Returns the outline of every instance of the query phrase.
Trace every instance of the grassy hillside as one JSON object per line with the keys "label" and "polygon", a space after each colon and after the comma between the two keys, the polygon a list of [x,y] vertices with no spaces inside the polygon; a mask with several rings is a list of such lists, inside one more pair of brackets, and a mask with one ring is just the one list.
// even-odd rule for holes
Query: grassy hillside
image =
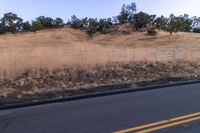
{"label": "grassy hillside", "polygon": [[[33,69],[46,68],[50,69],[61,68],[65,65],[88,65],[105,64],[115,62],[143,61],[164,61],[178,59],[189,60],[198,59],[198,55],[200,47],[200,34],[188,33],[178,33],[171,37],[168,33],[160,31],[157,36],[148,36],[143,32],[130,32],[130,27],[125,26],[118,27],[120,28],[118,33],[111,35],[106,35],[98,34],[92,39],[88,38],[84,31],[71,29],[70,27],[67,27],[59,29],[43,30],[36,33],[28,33],[8,34],[0,36],[0,61],[2,65],[0,67],[1,74],[6,73],[14,74],[19,73],[25,69]],[[124,30],[131,33],[127,35],[122,34]]]}
{"label": "grassy hillside", "polygon": [[[103,85],[128,84],[132,87],[140,87],[140,85],[158,84],[183,80],[194,79],[200,77],[200,65],[199,61],[200,49],[200,34],[188,33],[178,33],[172,36],[172,37],[167,33],[160,31],[157,36],[148,36],[143,32],[133,32],[127,31],[131,28],[121,26],[117,34],[109,35],[98,34],[93,38],[88,38],[84,31],[71,29],[69,26],[61,29],[45,30],[35,33],[28,33],[8,34],[0,36],[0,105],[2,104],[20,102],[32,100],[45,99],[56,97],[69,96],[84,93],[89,93],[97,91],[107,91],[105,90],[97,90],[98,87]],[[124,30],[131,33],[124,36]]]}

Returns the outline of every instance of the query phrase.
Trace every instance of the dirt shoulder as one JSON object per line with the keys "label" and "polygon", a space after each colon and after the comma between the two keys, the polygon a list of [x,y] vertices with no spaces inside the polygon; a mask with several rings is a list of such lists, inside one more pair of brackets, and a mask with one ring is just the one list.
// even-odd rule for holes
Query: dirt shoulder
{"label": "dirt shoulder", "polygon": [[171,82],[184,81],[193,79],[197,79],[200,75],[200,64],[191,62],[178,61],[174,62],[139,62],[119,63],[115,63],[104,65],[96,65],[95,67],[85,66],[64,67],[63,69],[55,69],[51,71],[47,69],[41,69],[36,71],[32,70],[27,70],[23,73],[17,76],[13,77],[5,77],[0,79],[0,105],[18,103],[36,100],[45,100],[55,98],[59,98],[97,92],[101,92],[113,90],[118,89],[122,89],[123,87],[122,85],[120,88],[120,84],[125,86],[123,88],[136,88],[145,86],[163,84]]}

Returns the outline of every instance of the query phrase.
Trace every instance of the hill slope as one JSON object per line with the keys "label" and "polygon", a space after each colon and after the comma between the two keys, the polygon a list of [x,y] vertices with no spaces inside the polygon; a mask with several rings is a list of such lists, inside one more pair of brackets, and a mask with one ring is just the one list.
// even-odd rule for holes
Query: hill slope
{"label": "hill slope", "polygon": [[92,39],[88,39],[84,31],[76,30],[66,27],[62,29],[45,30],[35,33],[20,33],[15,35],[9,34],[0,36],[0,105],[10,103],[22,102],[26,101],[46,99],[58,97],[65,97],[78,94],[102,91],[107,91],[98,86],[106,85],[127,84],[132,87],[139,87],[143,85],[160,84],[170,82],[192,79],[194,79],[200,76],[200,64],[198,60],[200,53],[200,34],[184,33],[178,33],[171,37],[167,34],[169,33],[161,32],[156,36],[148,36],[143,32],[132,32],[126,36],[120,33],[109,35],[98,34]]}
{"label": "hill slope", "polygon": [[[8,34],[0,36],[0,60],[1,64],[0,69],[1,72],[7,71],[13,73],[21,71],[31,68],[34,69],[44,68],[45,67],[49,69],[59,68],[65,65],[73,65],[77,64],[82,65],[91,64],[89,65],[104,64],[115,62],[144,61],[166,60],[170,60],[173,58],[187,59],[191,60],[194,56],[197,57],[199,53],[198,49],[200,49],[200,34],[188,33],[178,33],[171,37],[170,38],[169,33],[163,32],[159,32],[158,36],[148,36],[143,32],[132,32],[128,35],[124,35],[119,33],[111,35],[106,35],[98,34],[92,39],[88,38],[84,31],[71,29],[70,27],[64,27],[66,28],[39,31],[35,34],[31,33]],[[174,51],[177,56],[175,57],[171,57],[172,55],[174,56]]]}

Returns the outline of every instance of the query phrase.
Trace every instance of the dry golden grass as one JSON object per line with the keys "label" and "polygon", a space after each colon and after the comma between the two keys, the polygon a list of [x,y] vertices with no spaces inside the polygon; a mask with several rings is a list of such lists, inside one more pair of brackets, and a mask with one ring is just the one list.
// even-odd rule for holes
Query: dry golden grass
{"label": "dry golden grass", "polygon": [[32,33],[20,33],[15,35],[9,34],[0,36],[0,73],[5,75],[21,73],[25,69],[37,69],[45,67],[49,69],[60,68],[66,65],[83,65],[90,64],[88,65],[104,64],[114,62],[141,61],[149,61],[172,60],[176,59],[189,60],[198,59],[200,51],[200,34],[186,33],[179,33],[175,34],[170,38],[169,33],[161,32],[156,36],[148,36],[141,32],[133,32],[128,35],[113,34],[115,35],[98,35],[92,39],[87,39],[86,34],[82,31],[78,30],[74,30],[68,27],[64,27],[66,28],[60,29],[46,30],[37,32],[36,34]]}

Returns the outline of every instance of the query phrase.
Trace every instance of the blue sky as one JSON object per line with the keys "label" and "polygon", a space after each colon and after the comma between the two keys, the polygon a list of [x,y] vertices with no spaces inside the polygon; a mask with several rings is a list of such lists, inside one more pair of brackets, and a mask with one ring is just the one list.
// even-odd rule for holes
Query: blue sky
{"label": "blue sky", "polygon": [[26,20],[31,20],[41,15],[48,16],[55,18],[56,17],[60,17],[64,19],[66,21],[74,14],[81,18],[86,16],[91,17],[95,17],[100,18],[116,16],[120,11],[123,3],[128,4],[132,2],[135,2],[139,11],[143,11],[152,14],[163,15],[167,16],[173,12],[176,15],[178,15],[186,13],[190,14],[190,16],[200,16],[200,7],[199,9],[200,1],[198,0],[0,0],[0,16],[3,16],[4,13],[9,12],[13,12],[18,14],[18,15]]}

